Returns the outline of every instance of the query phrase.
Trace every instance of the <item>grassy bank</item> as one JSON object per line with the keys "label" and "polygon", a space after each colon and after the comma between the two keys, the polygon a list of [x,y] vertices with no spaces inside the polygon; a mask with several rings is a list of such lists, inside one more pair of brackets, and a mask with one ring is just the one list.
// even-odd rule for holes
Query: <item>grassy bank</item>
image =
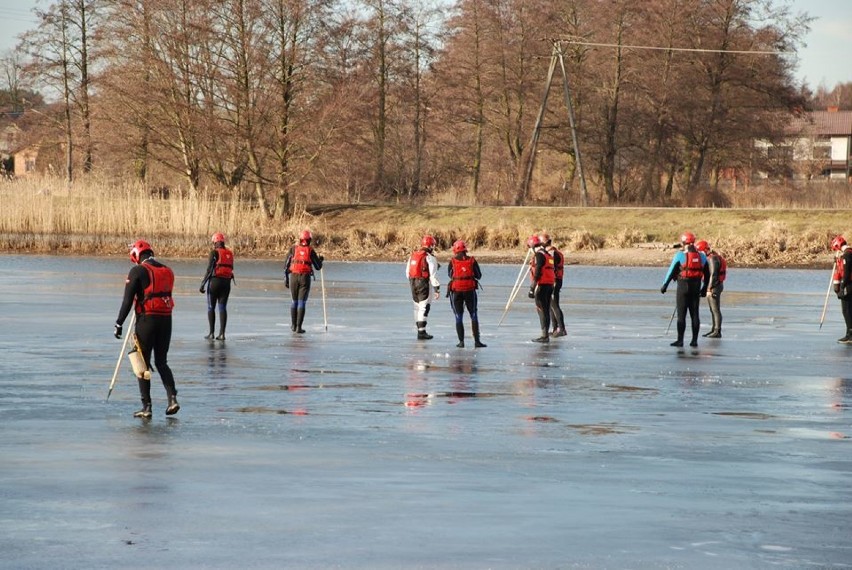
{"label": "grassy bank", "polygon": [[436,236],[440,249],[448,249],[455,239],[465,239],[478,256],[491,259],[516,259],[528,235],[544,230],[569,254],[584,263],[657,264],[672,253],[666,246],[677,240],[681,232],[688,229],[724,253],[732,264],[743,266],[824,266],[831,257],[827,245],[834,234],[851,232],[852,224],[847,211],[780,208],[743,209],[605,208],[398,206],[316,206],[299,209],[300,214],[287,221],[269,220],[253,205],[206,196],[161,198],[144,194],[139,188],[88,184],[85,189],[47,187],[33,182],[0,184],[0,247],[7,252],[125,255],[127,242],[140,237],[151,241],[160,255],[168,257],[204,257],[209,249],[209,236],[217,230],[229,235],[229,244],[244,257],[266,258],[283,256],[301,229],[310,228],[326,256],[332,259],[400,259],[416,246],[424,232]]}

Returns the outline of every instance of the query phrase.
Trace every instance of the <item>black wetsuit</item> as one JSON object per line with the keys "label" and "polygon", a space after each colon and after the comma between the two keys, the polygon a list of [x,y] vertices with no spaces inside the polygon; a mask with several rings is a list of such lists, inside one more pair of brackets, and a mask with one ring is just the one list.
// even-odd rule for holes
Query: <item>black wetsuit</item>
{"label": "black wetsuit", "polygon": [[323,258],[317,254],[313,248],[310,249],[310,265],[312,269],[309,273],[299,273],[291,271],[291,266],[293,262],[296,245],[289,250],[288,255],[285,261],[285,286],[288,287],[291,293],[291,330],[300,333],[304,333],[302,326],[304,319],[306,305],[309,295],[312,281],[314,274],[313,270],[322,270],[323,262]]}
{"label": "black wetsuit", "polygon": [[454,282],[454,264],[452,259],[448,265],[448,274],[449,278],[448,295],[455,320],[457,336],[459,340],[458,347],[464,347],[464,330],[463,319],[465,307],[470,316],[472,331],[476,347],[485,347],[480,338],[480,332],[478,318],[478,299],[477,290],[482,274],[478,262],[474,259],[469,257],[464,251],[453,257],[457,260],[473,259],[471,265],[475,287],[469,290],[455,290],[459,287],[458,280]]}
{"label": "black wetsuit", "polygon": [[[563,278],[556,275],[554,284],[551,305],[551,316],[553,332],[562,335],[565,331],[564,314],[560,305],[560,294],[563,284]],[[553,247],[550,252],[554,259],[554,266],[558,272],[561,267],[564,273],[564,258],[563,254]]]}
{"label": "black wetsuit", "polygon": [[721,304],[721,298],[724,288],[721,272],[723,267],[723,261],[721,257],[718,253],[711,251],[707,256],[709,272],[708,299],[708,305],[711,312],[712,324],[711,331],[704,336],[720,336],[722,323]]}
{"label": "black wetsuit", "polygon": [[220,314],[220,331],[219,338],[223,340],[227,323],[227,305],[231,288],[231,282],[233,278],[218,277],[214,275],[215,269],[219,259],[218,249],[213,249],[210,253],[206,272],[201,285],[202,290],[206,286],[207,310],[209,329],[207,338],[213,338],[216,318],[216,308],[218,307]]}
{"label": "black wetsuit", "polygon": [[551,321],[551,303],[553,296],[554,288],[554,284],[543,284],[539,283],[541,279],[543,270],[547,261],[547,257],[541,248],[535,248],[535,261],[532,270],[532,280],[531,293],[535,301],[537,312],[539,317],[542,334],[536,341],[544,341],[548,340]]}
{"label": "black wetsuit", "polygon": [[847,340],[852,340],[852,247],[847,247],[843,249],[841,256],[842,270],[840,277],[840,281],[835,289],[837,295],[840,301],[842,312],[846,326],[846,334],[844,338]]}
{"label": "black wetsuit", "polygon": [[686,314],[690,314],[692,338],[689,346],[697,346],[697,339],[700,329],[700,318],[699,314],[700,298],[706,294],[706,290],[709,279],[709,269],[705,254],[700,253],[701,263],[701,276],[688,276],[684,268],[687,254],[698,253],[693,245],[688,245],[683,251],[676,254],[664,281],[661,292],[665,292],[669,282],[673,279],[677,280],[676,302],[677,322],[677,339],[672,346],[682,346],[686,329]]}
{"label": "black wetsuit", "polygon": [[[144,359],[149,369],[151,368],[151,356],[153,352],[153,366],[159,374],[166,392],[171,401],[177,394],[173,373],[168,364],[167,360],[172,330],[172,315],[147,315],[143,313],[137,313],[135,331]],[[150,281],[148,272],[141,264],[133,267],[127,276],[123,299],[116,323],[122,325],[134,306],[143,306],[144,292]],[[150,381],[140,379],[139,384],[143,405],[151,405],[150,389]],[[157,267],[165,266],[152,257],[148,257],[142,262]]]}

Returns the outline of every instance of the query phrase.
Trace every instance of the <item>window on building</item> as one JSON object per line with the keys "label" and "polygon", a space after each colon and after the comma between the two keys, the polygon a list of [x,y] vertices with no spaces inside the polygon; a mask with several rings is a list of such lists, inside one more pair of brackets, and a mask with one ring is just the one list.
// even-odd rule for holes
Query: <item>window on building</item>
{"label": "window on building", "polygon": [[816,144],[813,148],[813,160],[829,160],[831,157],[831,149],[830,145],[822,145],[816,146]]}

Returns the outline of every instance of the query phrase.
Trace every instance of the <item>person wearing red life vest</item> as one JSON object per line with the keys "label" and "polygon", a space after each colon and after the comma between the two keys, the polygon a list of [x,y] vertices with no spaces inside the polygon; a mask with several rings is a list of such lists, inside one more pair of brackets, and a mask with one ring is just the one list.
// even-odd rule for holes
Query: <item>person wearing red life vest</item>
{"label": "person wearing red life vest", "polygon": [[[165,415],[174,415],[180,408],[176,398],[177,392],[173,374],[168,364],[167,359],[172,330],[172,312],[174,305],[172,294],[174,282],[174,275],[171,269],[156,259],[149,243],[143,240],[138,240],[131,246],[130,259],[134,264],[126,279],[123,299],[115,325],[114,336],[121,339],[123,324],[132,308],[136,314],[135,334],[146,364],[151,370],[151,356],[153,351],[153,364],[160,376],[166,392],[168,401]],[[152,418],[151,380],[139,377],[138,382],[143,408],[134,413],[134,417]]]}
{"label": "person wearing red life vest", "polygon": [[438,299],[440,295],[440,283],[437,277],[438,264],[432,250],[438,243],[432,235],[425,235],[421,240],[421,247],[410,254],[406,267],[406,274],[408,278],[414,304],[414,315],[418,340],[428,340],[434,338],[426,330],[428,316],[430,311],[434,288],[434,299]]}
{"label": "person wearing red life vest", "polygon": [[681,244],[682,250],[674,256],[661,288],[661,293],[665,294],[669,283],[673,280],[677,281],[676,305],[677,315],[677,340],[670,345],[682,348],[686,327],[686,314],[689,313],[691,319],[692,339],[690,343],[690,347],[696,347],[700,326],[699,310],[700,298],[706,296],[709,279],[709,272],[706,255],[695,248],[695,235],[690,232],[684,232],[681,236]]}
{"label": "person wearing red life vest", "polygon": [[205,294],[205,285],[207,297],[207,311],[209,331],[205,339],[213,339],[216,319],[216,309],[218,304],[220,316],[219,334],[215,339],[225,341],[225,331],[227,324],[227,305],[231,287],[231,282],[234,278],[234,254],[229,248],[225,247],[225,237],[223,233],[218,232],[212,235],[213,248],[209,256],[207,269],[200,287],[199,291]]}
{"label": "person wearing red life vest", "polygon": [[312,235],[310,231],[304,230],[300,233],[298,245],[291,248],[285,261],[285,287],[291,290],[291,330],[299,334],[306,333],[302,327],[304,319],[306,306],[310,291],[314,270],[322,270],[324,258],[317,254],[315,250],[311,247]]}
{"label": "person wearing red life vest", "polygon": [[534,299],[541,326],[541,335],[533,339],[533,342],[548,343],[551,318],[551,305],[555,280],[555,266],[553,257],[548,252],[538,235],[532,235],[527,239],[526,246],[532,250],[533,254],[530,264],[530,276],[531,284],[529,292],[529,298]]}
{"label": "person wearing red life vest", "polygon": [[702,336],[712,338],[721,338],[722,315],[720,306],[721,302],[721,295],[723,291],[727,272],[727,263],[724,257],[714,250],[706,240],[699,240],[696,244],[696,249],[706,254],[709,276],[707,290],[707,298],[709,307],[711,312],[712,322],[711,330]]}
{"label": "person wearing red life vest", "polygon": [[835,266],[832,279],[834,291],[841,303],[841,308],[846,327],[846,334],[837,341],[843,344],[852,344],[852,250],[843,236],[839,235],[832,239],[831,247],[835,254]]}
{"label": "person wearing red life vest", "polygon": [[482,274],[478,263],[474,257],[468,255],[466,244],[463,240],[457,240],[452,247],[453,256],[450,261],[448,268],[449,283],[448,288],[448,295],[455,319],[457,336],[459,341],[456,347],[464,348],[464,330],[463,319],[465,306],[470,316],[472,332],[476,349],[486,347],[481,341],[478,317],[478,301],[477,290]]}
{"label": "person wearing red life vest", "polygon": [[563,284],[564,276],[564,255],[552,243],[551,238],[546,232],[540,235],[540,240],[543,244],[546,252],[553,258],[554,266],[554,282],[553,293],[551,301],[551,322],[552,330],[551,337],[557,337],[566,336],[567,333],[565,329],[564,314],[560,305],[560,295]]}

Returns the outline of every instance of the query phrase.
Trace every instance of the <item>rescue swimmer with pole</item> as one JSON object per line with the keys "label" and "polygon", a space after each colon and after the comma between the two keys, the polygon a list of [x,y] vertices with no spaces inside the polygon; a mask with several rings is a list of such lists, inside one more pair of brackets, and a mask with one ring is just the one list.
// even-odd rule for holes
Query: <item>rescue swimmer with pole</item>
{"label": "rescue swimmer with pole", "polygon": [[[130,311],[134,310],[135,324],[133,329],[138,352],[142,357],[146,370],[150,370],[152,356],[166,392],[168,401],[166,415],[176,414],[180,408],[176,398],[177,392],[173,374],[168,364],[167,358],[172,332],[172,323],[174,274],[171,269],[155,258],[153,250],[149,243],[143,240],[138,240],[132,244],[129,257],[133,265],[126,279],[123,299],[115,324],[114,336],[120,340],[123,330],[123,324]],[[143,407],[135,413],[133,417],[152,418],[152,406],[150,374],[136,372]]]}

